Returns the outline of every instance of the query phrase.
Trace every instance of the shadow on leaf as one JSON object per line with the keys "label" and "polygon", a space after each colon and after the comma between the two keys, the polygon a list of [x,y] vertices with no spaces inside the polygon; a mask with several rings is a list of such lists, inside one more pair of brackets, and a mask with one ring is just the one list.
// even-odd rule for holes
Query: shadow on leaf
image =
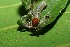
{"label": "shadow on leaf", "polygon": [[21,16],[27,15],[27,14],[29,10],[26,10],[24,6],[22,4],[18,9],[18,14]]}

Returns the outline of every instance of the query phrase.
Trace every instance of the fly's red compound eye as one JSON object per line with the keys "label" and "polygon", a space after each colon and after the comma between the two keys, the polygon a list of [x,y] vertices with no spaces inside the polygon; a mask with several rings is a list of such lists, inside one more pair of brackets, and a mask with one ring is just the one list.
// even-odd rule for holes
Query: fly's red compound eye
{"label": "fly's red compound eye", "polygon": [[32,26],[37,26],[39,22],[39,19],[37,18],[33,18],[32,21]]}

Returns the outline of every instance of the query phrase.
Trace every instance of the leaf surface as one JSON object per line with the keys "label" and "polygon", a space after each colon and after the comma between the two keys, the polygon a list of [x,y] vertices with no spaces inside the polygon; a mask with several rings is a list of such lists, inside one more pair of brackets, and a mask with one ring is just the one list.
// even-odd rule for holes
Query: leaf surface
{"label": "leaf surface", "polygon": [[[12,0],[8,1],[10,0],[6,0],[7,1],[7,3],[3,3],[6,1],[4,0],[1,0],[0,3],[1,1],[0,6],[0,46],[3,47],[44,47],[42,46],[47,47],[61,47],[59,46],[63,47],[61,46],[65,47],[66,45],[66,47],[70,46],[70,3],[68,6],[66,10],[56,23],[55,26],[43,35],[38,36],[40,37],[34,36],[30,36],[29,34],[31,33],[26,31],[27,32],[23,32],[17,31],[18,26],[17,23],[18,19],[20,18],[18,12],[17,14],[18,9],[21,5],[21,2],[19,0],[15,1],[17,0],[14,0],[14,3],[10,4],[11,1],[12,3]],[[50,3],[50,1],[52,0],[48,0],[49,5]],[[19,5],[14,5],[14,4],[18,4]]]}

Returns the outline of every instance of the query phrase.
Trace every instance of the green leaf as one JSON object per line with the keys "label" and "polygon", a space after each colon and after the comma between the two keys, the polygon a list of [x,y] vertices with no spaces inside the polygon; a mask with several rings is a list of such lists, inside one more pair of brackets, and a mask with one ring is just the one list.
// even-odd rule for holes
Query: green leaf
{"label": "green leaf", "polygon": [[[17,22],[19,18],[20,20],[19,14],[17,12],[19,7],[22,5],[20,1],[18,0],[9,0],[11,1],[8,0],[4,1],[6,0],[1,0],[0,3],[0,47],[70,47],[70,3],[68,6],[66,10],[60,18],[59,18],[54,27],[47,32],[48,31],[46,29],[48,28],[45,29],[44,29],[46,32],[44,35],[40,35],[39,37],[35,36],[30,36],[30,34],[29,36],[30,32],[21,32],[17,30],[18,27]],[[48,4],[49,4],[54,0],[50,1],[52,0],[48,0]],[[62,3],[64,2],[63,0]],[[12,2],[13,1],[15,2]]]}

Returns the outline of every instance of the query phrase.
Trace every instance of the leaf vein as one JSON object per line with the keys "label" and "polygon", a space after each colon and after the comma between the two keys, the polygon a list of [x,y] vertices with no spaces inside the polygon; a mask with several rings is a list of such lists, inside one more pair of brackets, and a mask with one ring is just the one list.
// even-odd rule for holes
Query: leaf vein
{"label": "leaf vein", "polygon": [[66,13],[70,13],[70,12],[64,12]]}
{"label": "leaf vein", "polygon": [[17,27],[19,25],[12,25],[14,26],[4,27],[6,28],[1,28],[0,31],[4,31],[10,29]]}
{"label": "leaf vein", "polygon": [[20,1],[20,3],[8,6],[0,6],[0,8],[7,8],[19,5],[22,3]]}

